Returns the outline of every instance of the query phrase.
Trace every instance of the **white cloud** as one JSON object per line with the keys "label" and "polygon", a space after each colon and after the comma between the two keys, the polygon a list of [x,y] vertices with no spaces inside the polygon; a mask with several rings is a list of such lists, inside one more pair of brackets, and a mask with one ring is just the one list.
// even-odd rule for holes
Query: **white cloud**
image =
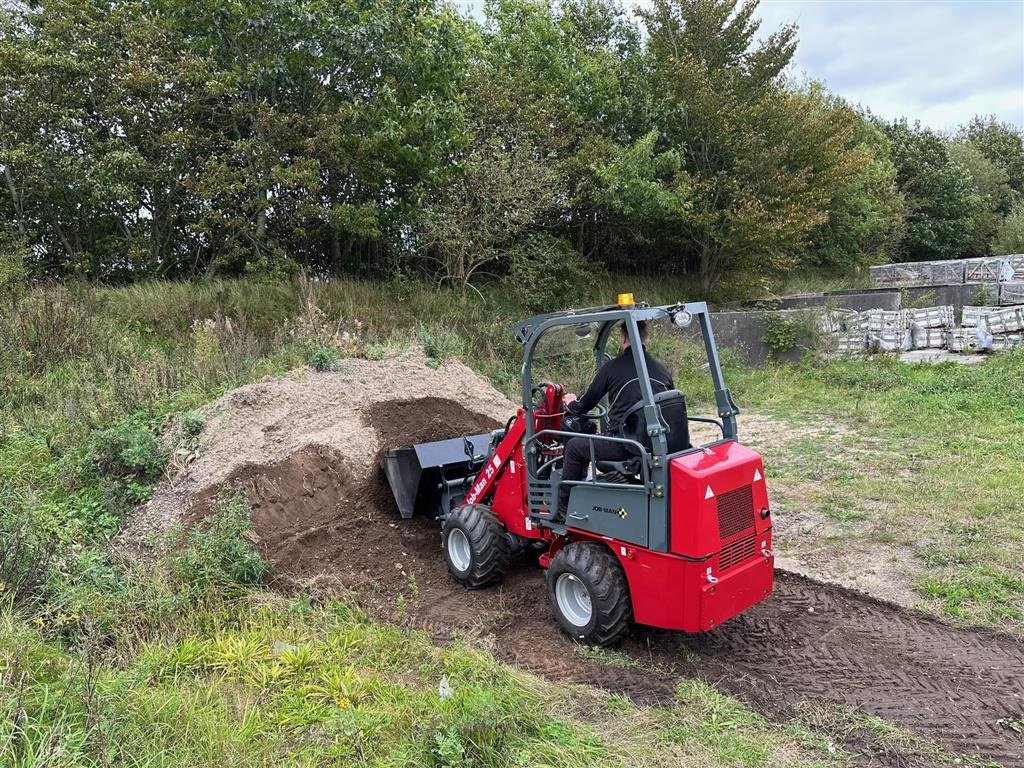
{"label": "white cloud", "polygon": [[760,35],[765,36],[789,21],[798,23],[800,41],[793,66],[796,73],[825,81],[830,89],[886,118],[907,117],[941,130],[967,121],[975,114],[991,114],[1024,128],[1024,0],[948,0],[944,2],[909,0],[762,0],[759,12],[763,22]]}

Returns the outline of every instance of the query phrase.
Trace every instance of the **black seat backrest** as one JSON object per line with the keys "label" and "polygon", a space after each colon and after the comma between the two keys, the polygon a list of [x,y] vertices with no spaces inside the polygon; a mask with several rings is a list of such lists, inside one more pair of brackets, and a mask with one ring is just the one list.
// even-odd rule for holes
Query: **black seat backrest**
{"label": "black seat backrest", "polygon": [[[665,428],[669,454],[685,450],[691,447],[688,422],[688,415],[684,393],[677,390],[668,390],[654,395],[654,403],[661,415],[662,424]],[[649,452],[652,448],[651,439],[648,433],[643,411],[644,404],[641,400],[628,410],[623,419],[622,436],[637,441]]]}

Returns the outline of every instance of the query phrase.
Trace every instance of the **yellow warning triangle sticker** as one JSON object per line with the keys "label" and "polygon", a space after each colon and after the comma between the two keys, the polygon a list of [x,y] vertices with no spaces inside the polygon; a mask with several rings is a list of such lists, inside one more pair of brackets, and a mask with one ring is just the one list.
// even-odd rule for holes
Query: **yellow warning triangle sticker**
{"label": "yellow warning triangle sticker", "polygon": [[753,479],[754,482],[758,481],[762,479],[762,476],[759,470],[760,469],[755,469],[755,473]]}
{"label": "yellow warning triangle sticker", "polygon": [[708,484],[705,495],[704,499],[709,499],[713,498],[715,494],[714,493],[711,488]]}

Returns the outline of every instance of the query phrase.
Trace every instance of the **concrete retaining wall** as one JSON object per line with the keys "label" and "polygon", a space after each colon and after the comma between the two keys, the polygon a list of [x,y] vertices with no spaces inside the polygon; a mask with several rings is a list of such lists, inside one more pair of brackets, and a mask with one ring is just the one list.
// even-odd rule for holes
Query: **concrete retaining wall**
{"label": "concrete retaining wall", "polygon": [[[772,352],[765,340],[769,329],[769,317],[775,316],[785,320],[808,319],[809,312],[802,310],[778,310],[776,311],[745,311],[717,312],[711,314],[711,323],[716,342],[720,349],[729,349],[746,363],[754,365],[764,365],[772,356]],[[775,355],[775,359],[793,362],[801,359],[812,344],[811,338],[798,336],[796,344],[793,348]]]}

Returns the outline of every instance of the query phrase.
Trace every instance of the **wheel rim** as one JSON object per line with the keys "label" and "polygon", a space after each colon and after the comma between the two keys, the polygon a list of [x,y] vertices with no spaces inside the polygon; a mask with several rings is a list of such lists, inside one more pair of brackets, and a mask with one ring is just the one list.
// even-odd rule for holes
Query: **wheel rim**
{"label": "wheel rim", "polygon": [[460,572],[469,570],[471,562],[471,548],[467,535],[459,528],[452,528],[448,536],[447,544],[449,557],[453,566]]}
{"label": "wheel rim", "polygon": [[564,617],[574,625],[578,627],[585,627],[590,623],[593,612],[590,594],[584,583],[576,576],[570,573],[563,573],[556,579],[555,594],[559,609]]}

